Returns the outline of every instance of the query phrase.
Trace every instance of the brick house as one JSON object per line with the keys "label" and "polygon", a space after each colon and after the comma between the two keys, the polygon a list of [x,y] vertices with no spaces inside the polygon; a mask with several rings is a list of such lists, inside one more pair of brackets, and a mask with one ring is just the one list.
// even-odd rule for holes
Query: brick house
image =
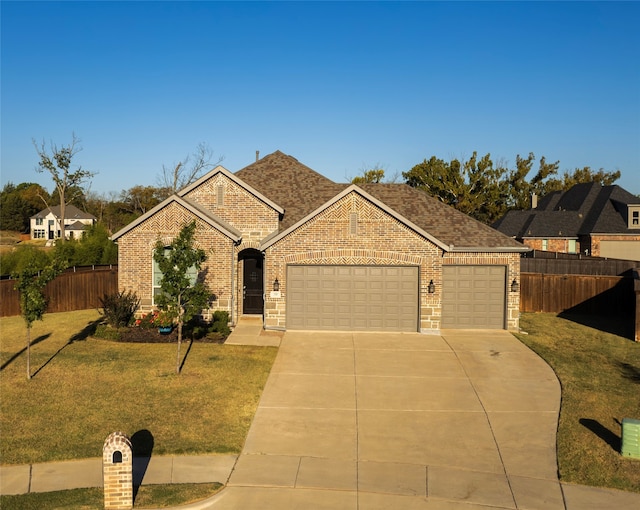
{"label": "brick house", "polygon": [[579,253],[594,256],[640,261],[640,199],[617,185],[605,186],[593,182],[575,185],[565,192],[559,191],[548,194],[538,201],[534,199],[531,210],[521,211],[510,211],[492,226],[498,230],[535,250],[565,253]]}
{"label": "brick house", "polygon": [[119,290],[133,290],[140,296],[143,311],[154,308],[153,295],[160,277],[153,263],[152,252],[158,238],[168,245],[186,222],[197,221],[196,243],[209,255],[201,275],[214,296],[207,314],[217,309],[228,310],[233,324],[242,314],[262,314],[265,329],[417,331],[436,333],[442,328],[480,328],[517,329],[519,317],[519,255],[529,248],[405,184],[337,184],[278,150],[233,174],[219,166],[113,235],[119,246]]}
{"label": "brick house", "polygon": [[[60,205],[47,207],[30,218],[30,225],[31,239],[43,239],[52,240],[57,239],[61,236],[60,221]],[[72,205],[66,205],[65,210],[65,238],[70,239],[81,237],[87,227],[95,224],[97,220],[95,216],[85,212]]]}

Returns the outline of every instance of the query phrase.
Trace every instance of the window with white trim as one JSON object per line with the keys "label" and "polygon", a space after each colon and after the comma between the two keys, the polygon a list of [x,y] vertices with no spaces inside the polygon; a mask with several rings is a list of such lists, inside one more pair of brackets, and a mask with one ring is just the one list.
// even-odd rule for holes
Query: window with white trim
{"label": "window with white trim", "polygon": [[[157,262],[152,258],[153,262],[153,301],[155,305],[156,296],[161,293],[161,282],[163,275]],[[188,269],[187,274],[189,278],[190,282],[192,286],[196,284],[197,278],[197,269],[195,265]],[[165,257],[168,257],[172,249],[171,247],[167,246],[163,248]]]}
{"label": "window with white trim", "polygon": [[567,252],[570,253],[575,253],[577,252],[576,241],[575,239],[569,239],[568,242]]}
{"label": "window with white trim", "polygon": [[542,241],[542,245],[541,250],[543,251],[547,251],[548,249],[548,239],[543,239]]}

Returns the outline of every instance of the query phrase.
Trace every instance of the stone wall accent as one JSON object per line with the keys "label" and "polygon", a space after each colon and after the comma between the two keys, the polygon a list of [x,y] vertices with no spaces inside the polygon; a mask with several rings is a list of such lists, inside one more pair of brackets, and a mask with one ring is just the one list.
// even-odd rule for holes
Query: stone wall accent
{"label": "stone wall accent", "polygon": [[130,440],[123,432],[113,432],[106,439],[103,446],[104,508],[107,510],[121,510],[133,508],[133,460],[132,445]]}
{"label": "stone wall accent", "polygon": [[232,300],[232,268],[237,257],[233,241],[228,237],[205,222],[174,201],[163,209],[118,239],[119,250],[118,285],[120,291],[134,290],[141,300],[140,315],[154,309],[153,298],[153,251],[158,238],[167,244],[176,237],[183,226],[195,219],[197,224],[195,244],[206,252],[208,258],[203,265],[201,273],[207,286],[215,297],[211,308],[205,315],[219,309],[231,312]]}
{"label": "stone wall accent", "polygon": [[[442,263],[444,265],[503,265],[507,267],[506,274],[506,317],[508,330],[519,331],[520,305],[520,292],[511,292],[511,283],[515,280],[520,288],[520,253],[477,253],[451,252],[445,254]],[[436,284],[436,288],[441,288],[443,282],[433,280]]]}
{"label": "stone wall accent", "polygon": [[[259,241],[278,229],[279,213],[222,173],[217,173],[188,193],[185,198],[192,200],[203,206],[215,215],[232,225],[242,233],[243,239],[247,241],[254,240]],[[219,203],[219,187],[222,187],[222,201]]]}
{"label": "stone wall accent", "polygon": [[[357,193],[353,191],[268,248],[266,252],[265,269],[265,282],[272,282],[277,278],[280,283],[281,298],[273,298],[266,291],[265,308],[265,326],[272,329],[286,329],[287,264],[345,265],[377,265],[418,266],[420,278],[420,328],[424,331],[438,330],[440,318],[440,294],[428,294],[427,286],[430,279],[436,279],[441,270],[442,250],[432,243]],[[358,213],[354,232],[352,213]]]}

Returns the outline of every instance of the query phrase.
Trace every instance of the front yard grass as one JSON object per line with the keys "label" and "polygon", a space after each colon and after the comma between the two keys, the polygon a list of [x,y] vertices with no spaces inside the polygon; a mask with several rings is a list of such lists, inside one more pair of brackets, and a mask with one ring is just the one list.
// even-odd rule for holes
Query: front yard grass
{"label": "front yard grass", "polygon": [[122,431],[131,436],[138,431],[153,439],[152,455],[185,454],[240,453],[261,393],[277,351],[275,348],[235,346],[196,342],[183,348],[186,358],[181,375],[175,375],[175,344],[138,344],[120,343],[92,338],[90,333],[101,318],[96,310],[46,314],[44,320],[35,322],[32,331],[31,365],[34,376],[30,381],[26,379],[25,328],[22,317],[0,318],[0,464],[25,464],[60,460],[101,457],[103,442],[111,432]]}
{"label": "front yard grass", "polygon": [[623,418],[640,419],[640,344],[602,330],[615,331],[621,322],[613,318],[602,319],[602,327],[598,329],[584,325],[594,323],[594,317],[574,317],[562,318],[550,313],[522,313],[520,328],[529,335],[515,335],[524,343],[546,360],[558,376],[562,387],[562,400],[557,441],[558,459],[561,481],[640,492],[640,460],[620,456],[621,424]]}

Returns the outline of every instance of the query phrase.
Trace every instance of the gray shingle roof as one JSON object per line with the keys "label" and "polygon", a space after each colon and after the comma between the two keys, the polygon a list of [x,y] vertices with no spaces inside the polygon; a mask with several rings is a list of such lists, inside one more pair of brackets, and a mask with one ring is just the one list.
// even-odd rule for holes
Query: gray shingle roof
{"label": "gray shingle roof", "polygon": [[[446,245],[455,247],[523,249],[523,245],[458,211],[421,191],[403,184],[364,184],[358,186],[372,196]],[[277,151],[238,171],[235,175],[276,203],[284,207],[285,211],[280,223],[280,233],[290,227],[346,189],[350,185],[335,183],[284,153]]]}
{"label": "gray shingle roof", "polygon": [[[76,207],[72,205],[68,204],[65,208],[65,220],[76,219],[87,219],[96,220],[96,217],[89,213],[82,211]],[[53,213],[56,218],[60,218],[60,205],[56,205],[49,208],[45,208],[30,218],[45,218],[50,212]]]}
{"label": "gray shingle roof", "polygon": [[605,186],[593,182],[575,185],[565,192],[555,192],[541,198],[536,209],[521,211],[510,211],[492,226],[507,235],[520,239],[531,237],[555,237],[570,238],[593,233],[638,233],[628,228],[627,217],[627,204],[640,204],[640,199],[617,185]]}

